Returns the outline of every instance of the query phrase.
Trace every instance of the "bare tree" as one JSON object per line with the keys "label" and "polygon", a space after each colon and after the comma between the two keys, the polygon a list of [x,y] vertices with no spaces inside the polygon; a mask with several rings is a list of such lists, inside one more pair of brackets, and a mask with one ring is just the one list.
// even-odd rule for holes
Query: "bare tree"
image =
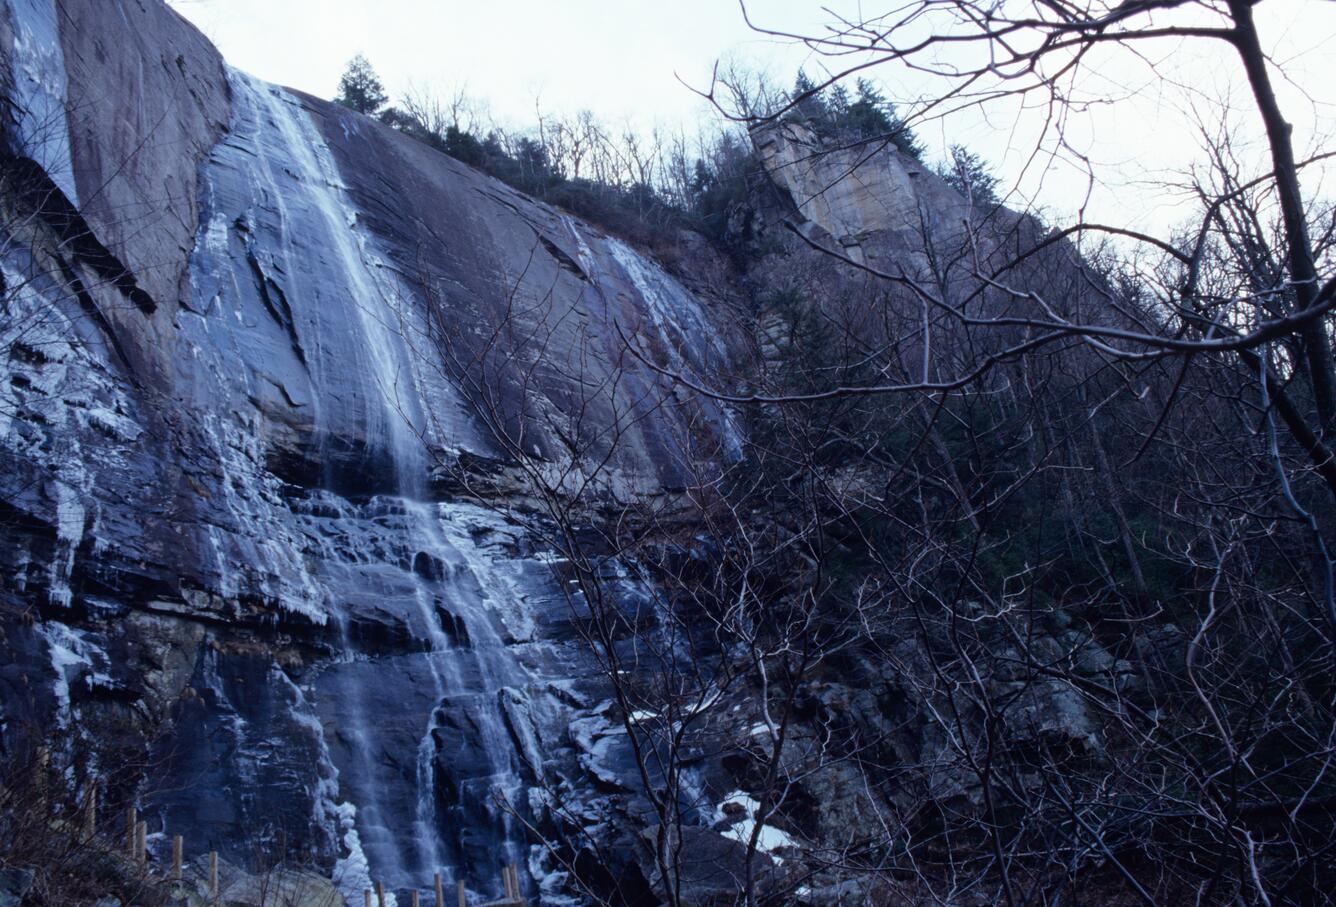
{"label": "bare tree", "polygon": [[[1229,49],[1252,92],[1270,156],[1268,172],[1244,172],[1226,140],[1212,143],[1195,189],[1201,207],[1191,224],[1161,237],[1127,226],[1081,221],[1057,230],[1005,211],[972,211],[957,225],[923,210],[913,263],[872,264],[794,223],[790,242],[825,259],[828,272],[786,277],[827,339],[819,359],[732,391],[700,376],[660,369],[680,386],[766,414],[787,410],[807,434],[791,453],[796,477],[821,491],[819,509],[844,530],[844,552],[885,611],[860,640],[859,651],[883,666],[919,730],[862,750],[876,830],[828,862],[867,880],[874,901],[1075,903],[1099,896],[1145,903],[1325,903],[1330,880],[1332,695],[1327,673],[1336,637],[1329,544],[1336,494],[1328,439],[1332,415],[1330,208],[1303,198],[1300,176],[1328,155],[1297,159],[1249,2],[988,3],[925,0],[811,35],[765,33],[800,41],[829,61],[833,74],[814,93],[873,67],[904,68],[939,80],[910,121],[1022,97],[1051,111],[1056,143],[1068,104],[1088,101],[1077,78],[1108,44],[1133,49],[1158,41],[1218,42]],[[797,97],[763,111],[731,110],[757,132],[783,128]],[[862,144],[862,161],[889,153],[890,136]]]}

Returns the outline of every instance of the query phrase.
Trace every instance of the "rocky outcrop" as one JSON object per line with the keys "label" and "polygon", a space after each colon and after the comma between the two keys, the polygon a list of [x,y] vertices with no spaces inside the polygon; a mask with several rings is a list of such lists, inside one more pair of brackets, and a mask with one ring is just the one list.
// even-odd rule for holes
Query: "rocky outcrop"
{"label": "rocky outcrop", "polygon": [[[750,365],[753,315],[766,333],[768,294],[800,282],[824,305],[867,291],[787,234],[744,280],[700,237],[683,236],[674,273],[622,241],[352,111],[230,70],[207,41],[157,0],[5,0],[0,7],[0,85],[5,105],[0,144],[0,303],[0,743],[10,755],[44,734],[54,740],[53,766],[72,786],[98,776],[107,806],[136,802],[150,823],[151,850],[181,832],[190,854],[216,847],[228,858],[298,856],[324,871],[355,904],[373,877],[391,889],[426,888],[437,871],[492,896],[501,861],[522,863],[526,890],[556,904],[571,896],[565,871],[529,830],[597,841],[608,884],[633,902],[652,876],[628,724],[662,718],[621,715],[581,635],[582,608],[548,545],[516,454],[579,480],[597,462],[608,493],[667,492],[738,457],[744,429],[738,412],[676,387],[659,369],[725,384]],[[808,240],[873,266],[927,269],[927,240],[961,242],[965,203],[918,164],[881,145],[821,151],[799,126],[754,137],[779,200],[758,231],[792,225]],[[700,903],[729,893],[758,805],[738,782],[737,756],[754,731],[742,682],[733,699],[710,698],[720,738],[745,743],[693,756],[683,846],[710,866],[685,880]],[[909,731],[913,693],[861,666],[859,675],[813,685],[809,713],[859,739],[889,741],[877,758],[924,758],[934,744]],[[810,835],[838,837],[862,815],[844,792],[857,780],[839,767],[806,781]],[[1031,708],[1040,731],[1082,736],[1079,708],[1038,694]],[[753,859],[779,874],[793,839],[773,822]],[[851,508],[875,486],[859,475],[849,480]],[[763,305],[743,312],[744,286]],[[617,578],[634,607],[637,582]],[[767,357],[782,345],[762,336]]]}
{"label": "rocky outcrop", "polygon": [[865,141],[838,147],[827,147],[810,129],[796,122],[782,122],[759,129],[752,139],[767,174],[790,200],[798,223],[804,225],[814,239],[861,262],[874,263],[879,259],[891,261],[885,249],[866,249],[869,239],[891,240],[901,250],[922,247],[925,230],[939,232],[941,239],[951,239],[961,233],[961,224],[970,214],[967,203],[920,162],[901,152],[887,140]]}
{"label": "rocky outcrop", "polygon": [[160,2],[10,0],[0,7],[0,67],[5,105],[0,231],[5,322],[0,331],[0,506],[3,512],[0,730],[10,753],[41,733],[57,742],[53,761],[67,778],[104,777],[107,803],[138,801],[154,834],[181,831],[192,853],[216,846],[238,862],[258,851],[308,856],[357,897],[372,875],[392,888],[427,885],[437,869],[485,890],[503,858],[525,863],[532,890],[546,877],[545,857],[528,851],[521,823],[548,821],[530,788],[559,784],[576,795],[596,784],[568,730],[572,717],[600,706],[599,682],[572,624],[571,604],[531,523],[466,501],[449,475],[470,463],[504,466],[513,445],[556,466],[607,454],[612,488],[670,488],[700,450],[728,458],[740,443],[734,413],[675,393],[668,381],[624,352],[627,337],[663,365],[722,375],[744,350],[727,287],[691,289],[624,242],[530,199],[363,116],[230,70],[202,37]]}

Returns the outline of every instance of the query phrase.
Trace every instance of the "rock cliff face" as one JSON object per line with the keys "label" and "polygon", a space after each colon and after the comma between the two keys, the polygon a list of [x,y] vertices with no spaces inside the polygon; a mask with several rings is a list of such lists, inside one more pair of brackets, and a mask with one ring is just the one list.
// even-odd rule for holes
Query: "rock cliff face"
{"label": "rock cliff face", "polygon": [[839,244],[839,248],[856,249],[867,236],[888,232],[898,234],[912,244],[919,243],[925,216],[941,221],[959,220],[961,199],[926,172],[926,167],[882,142],[870,142],[826,150],[811,130],[797,123],[784,123],[764,130],[756,136],[755,144],[769,175],[788,193],[801,216]]}
{"label": "rock cliff face", "polygon": [[677,483],[688,445],[732,456],[739,442],[734,413],[674,396],[664,379],[621,354],[625,332],[665,364],[719,375],[740,353],[728,298],[685,286],[632,248],[359,115],[230,69],[196,31],[156,0],[9,0],[0,9],[0,85],[4,101],[0,417],[4,641],[0,667],[0,728],[11,751],[32,734],[52,734],[55,762],[74,785],[93,773],[114,779],[107,797],[138,798],[155,834],[184,832],[190,853],[214,846],[240,860],[257,845],[310,855],[356,898],[373,875],[392,889],[427,885],[437,869],[482,886],[505,857],[526,864],[530,890],[561,884],[540,853],[521,849],[520,819],[543,821],[528,792],[539,780],[591,790],[597,778],[568,726],[580,716],[597,724],[600,692],[549,557],[524,522],[452,496],[442,468],[499,457],[497,426],[555,465],[571,457],[570,433],[621,425],[611,461],[618,483],[648,489]]}
{"label": "rock cliff face", "polygon": [[[192,855],[215,846],[237,864],[259,851],[307,856],[356,903],[373,877],[390,889],[427,888],[436,870],[483,893],[503,861],[521,862],[527,892],[562,904],[565,878],[550,853],[526,843],[525,822],[560,837],[571,822],[633,866],[636,785],[625,738],[579,626],[582,616],[521,484],[498,479],[515,447],[571,476],[605,457],[612,491],[672,492],[703,462],[734,462],[746,432],[739,413],[680,390],[625,349],[627,336],[661,367],[724,383],[753,366],[753,322],[767,353],[766,312],[740,309],[799,272],[813,287],[832,286],[825,260],[776,227],[784,219],[813,241],[872,266],[927,267],[924,236],[958,243],[963,200],[895,151],[867,146],[816,156],[810,135],[792,125],[755,138],[772,185],[767,258],[743,281],[703,242],[691,242],[672,273],[624,243],[360,115],[230,69],[205,39],[157,0],[3,0],[0,4],[0,304],[0,742],[6,755],[49,735],[56,767],[72,785],[100,776],[108,803],[137,802],[149,820],[152,848],[181,832]],[[693,830],[707,855],[736,844],[711,830],[749,802],[733,780],[702,756],[691,782],[719,793]],[[819,706],[878,722],[901,694],[875,678],[823,686]],[[822,825],[837,837],[852,822],[833,777],[811,784]],[[477,476],[494,500],[465,496],[459,474]],[[896,740],[920,756],[932,741]]]}

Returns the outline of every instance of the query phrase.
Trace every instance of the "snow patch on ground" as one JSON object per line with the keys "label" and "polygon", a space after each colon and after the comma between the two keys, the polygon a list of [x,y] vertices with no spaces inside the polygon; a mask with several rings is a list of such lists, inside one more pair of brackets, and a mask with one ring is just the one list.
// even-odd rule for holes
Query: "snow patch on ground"
{"label": "snow patch on ground", "polygon": [[[761,809],[761,803],[743,791],[734,791],[722,799],[715,811],[716,822],[733,822],[726,833],[744,845],[749,844],[758,824],[757,819]],[[783,860],[776,852],[787,848],[797,848],[798,844],[789,834],[769,824],[762,826],[757,837],[757,850],[771,856],[777,863]],[[729,806],[742,808],[743,818],[737,821],[725,809]]]}

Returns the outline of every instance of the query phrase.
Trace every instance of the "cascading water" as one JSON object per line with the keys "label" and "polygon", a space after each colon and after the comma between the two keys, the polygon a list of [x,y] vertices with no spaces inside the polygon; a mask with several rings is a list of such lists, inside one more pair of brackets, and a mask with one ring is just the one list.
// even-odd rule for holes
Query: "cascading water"
{"label": "cascading water", "polygon": [[[346,852],[338,865],[345,894],[359,898],[369,874],[390,888],[429,887],[433,873],[493,872],[501,853],[518,860],[510,815],[496,800],[523,801],[521,767],[535,764],[531,730],[515,728],[514,707],[534,680],[504,642],[498,596],[506,581],[466,530],[497,522],[482,509],[426,501],[429,434],[439,447],[475,443],[456,401],[424,395],[404,331],[415,313],[412,294],[394,277],[358,223],[327,145],[295,95],[232,71],[233,123],[204,170],[205,224],[192,263],[196,302],[182,316],[182,330],[213,385],[190,388],[195,395],[261,398],[275,389],[309,409],[309,424],[297,427],[320,440],[319,460],[331,459],[326,438],[365,438],[359,471],[384,474],[369,497],[343,493],[339,480],[326,476],[326,488],[294,496],[275,479],[244,487],[264,455],[254,441],[264,426],[243,424],[205,426],[210,442],[230,476],[227,505],[239,522],[264,519],[254,501],[283,499],[297,525],[273,525],[263,546],[242,546],[233,534],[210,531],[220,585],[244,589],[246,573],[261,575],[260,593],[318,623],[331,622],[341,654],[306,691],[325,729],[319,739],[336,778],[322,785],[319,814],[339,817]],[[368,641],[365,628],[379,620],[409,627],[412,640]],[[264,371],[236,372],[238,362],[264,363]]]}
{"label": "cascading water", "polygon": [[[546,302],[517,317],[553,321],[533,383],[499,388],[501,410],[523,391],[543,419],[566,412],[582,391],[568,379],[590,368],[588,386],[616,388],[589,401],[590,426],[634,416],[607,466],[613,481],[634,488],[675,476],[686,445],[715,423],[730,447],[727,411],[675,402],[661,376],[626,363],[614,325],[633,324],[668,366],[711,372],[726,351],[713,342],[715,311],[631,248],[360,116],[226,69],[205,41],[159,3],[0,0],[0,81],[17,109],[0,140],[44,170],[105,249],[86,249],[37,228],[0,244],[10,322],[0,329],[0,450],[7,467],[4,564],[0,595],[37,610],[39,627],[9,622],[0,688],[0,744],[21,723],[69,733],[134,765],[115,795],[135,798],[156,841],[180,832],[190,855],[214,849],[238,865],[284,855],[335,873],[354,904],[370,881],[425,888],[436,870],[494,896],[501,861],[521,862],[546,903],[562,903],[562,856],[520,847],[532,824],[555,841],[604,840],[634,787],[624,732],[583,634],[587,615],[563,592],[553,559],[534,549],[539,519],[432,499],[448,482],[427,480],[437,452],[455,453],[521,515],[532,502],[481,437],[446,368],[496,315],[536,293]],[[55,753],[73,783],[112,761],[86,758],[74,745]],[[123,266],[145,292],[127,307],[124,287],[102,269]],[[555,429],[534,426],[537,455],[562,450]]]}
{"label": "cascading water", "polygon": [[[359,506],[322,491],[306,500],[304,524],[329,568],[322,582],[332,589],[358,589],[378,595],[380,605],[410,623],[419,646],[415,650],[369,655],[357,619],[366,602],[355,603],[339,627],[345,656],[316,678],[314,700],[331,736],[332,761],[340,767],[338,793],[355,803],[358,840],[375,877],[393,887],[425,886],[436,871],[474,881],[468,870],[487,872],[503,853],[513,861],[523,856],[513,842],[523,836],[499,801],[523,808],[527,770],[542,765],[527,714],[507,714],[503,702],[526,701],[535,677],[517,661],[498,626],[513,623],[503,611],[507,598],[524,595],[510,569],[471,540],[471,531],[494,531],[503,524],[490,513],[470,506],[431,503],[380,495]],[[350,875],[343,887],[353,893],[362,882]]]}
{"label": "cascading water", "polygon": [[[471,542],[461,542],[457,532],[448,541],[441,527],[467,521],[477,524],[477,514],[467,514],[465,508],[404,499],[412,539],[421,546],[414,563],[424,556],[437,559],[443,568],[433,568],[431,559],[413,572],[422,579],[415,594],[425,625],[430,628],[431,651],[428,656],[437,686],[439,701],[473,695],[482,750],[487,758],[487,773],[472,793],[476,805],[490,810],[495,802],[494,794],[513,804],[522,784],[509,757],[511,745],[496,709],[487,707],[505,686],[527,685],[531,680],[506,651],[487,608],[491,601],[484,591],[484,578],[493,579],[491,564],[481,557]],[[420,790],[419,821],[423,827],[436,828],[440,820],[435,801],[433,728],[428,728],[419,751]],[[469,673],[487,685],[484,690],[470,689]],[[443,628],[447,619],[457,630],[453,641]],[[502,825],[509,831],[509,814],[501,814]],[[486,587],[495,588],[495,582],[487,582]]]}

